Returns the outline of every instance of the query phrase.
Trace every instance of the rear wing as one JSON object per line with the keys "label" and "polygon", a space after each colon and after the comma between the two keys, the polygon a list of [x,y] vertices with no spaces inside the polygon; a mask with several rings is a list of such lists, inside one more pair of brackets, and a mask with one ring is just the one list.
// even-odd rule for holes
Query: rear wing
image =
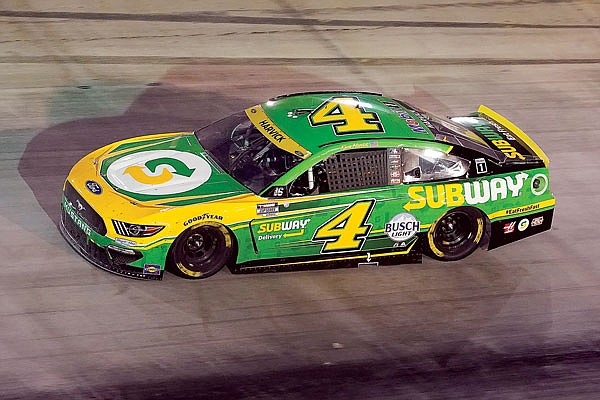
{"label": "rear wing", "polygon": [[543,161],[544,164],[547,168],[549,164],[549,158],[537,144],[532,139],[513,123],[501,115],[482,104],[478,109],[478,114],[482,117],[494,123],[499,125],[511,134],[518,142],[521,145],[532,155],[536,156]]}

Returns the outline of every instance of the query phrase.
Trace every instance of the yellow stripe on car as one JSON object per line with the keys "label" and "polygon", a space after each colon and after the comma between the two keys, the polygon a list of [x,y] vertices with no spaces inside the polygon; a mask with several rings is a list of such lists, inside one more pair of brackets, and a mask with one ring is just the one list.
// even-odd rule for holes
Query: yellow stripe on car
{"label": "yellow stripe on car", "polygon": [[498,113],[483,105],[480,105],[478,112],[488,117],[498,123],[504,127],[516,136],[537,156],[543,161],[545,166],[548,167],[549,163],[549,158],[537,144],[525,133],[513,123]]}

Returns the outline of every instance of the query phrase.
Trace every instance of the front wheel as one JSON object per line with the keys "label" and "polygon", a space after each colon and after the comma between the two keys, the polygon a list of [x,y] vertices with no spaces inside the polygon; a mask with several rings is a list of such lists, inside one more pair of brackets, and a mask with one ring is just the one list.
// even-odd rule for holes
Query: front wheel
{"label": "front wheel", "polygon": [[206,278],[216,273],[229,262],[233,254],[233,241],[230,233],[223,225],[216,223],[209,222],[204,224],[193,227],[183,232],[174,242],[171,249],[171,259],[174,270],[177,274],[189,279],[199,279]]}
{"label": "front wheel", "polygon": [[453,261],[461,259],[469,255],[475,251],[481,240],[484,232],[485,224],[485,219],[481,212],[475,209],[467,207],[459,207],[446,213],[431,226],[427,234],[427,241],[426,252],[432,257],[444,261]]}

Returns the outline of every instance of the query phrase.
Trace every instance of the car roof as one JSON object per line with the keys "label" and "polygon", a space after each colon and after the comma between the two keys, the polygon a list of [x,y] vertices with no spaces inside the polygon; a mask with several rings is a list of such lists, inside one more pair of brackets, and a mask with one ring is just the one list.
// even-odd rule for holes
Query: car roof
{"label": "car roof", "polygon": [[[396,100],[375,93],[363,92],[325,91],[284,95],[272,99],[260,105],[266,114],[277,127],[306,149],[313,153],[327,145],[346,141],[363,140],[402,139],[413,139],[435,141],[435,136],[415,111],[407,108],[401,103]],[[336,133],[335,127],[330,123],[317,124],[312,122],[310,117],[316,109],[321,109],[329,102],[338,100],[360,109],[363,115],[375,114],[373,119],[368,119],[370,125],[379,124],[380,128],[378,132],[368,132]]]}

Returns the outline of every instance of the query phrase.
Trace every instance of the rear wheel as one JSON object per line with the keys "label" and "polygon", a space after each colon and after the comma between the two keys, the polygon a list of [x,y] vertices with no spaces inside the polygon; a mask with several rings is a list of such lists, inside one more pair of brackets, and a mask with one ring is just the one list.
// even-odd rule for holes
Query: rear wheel
{"label": "rear wheel", "polygon": [[426,252],[432,257],[444,261],[452,261],[461,259],[469,255],[475,251],[479,244],[483,236],[485,225],[485,218],[479,210],[468,207],[459,207],[446,213],[431,226],[427,234],[427,241]]}
{"label": "rear wheel", "polygon": [[199,279],[206,278],[216,273],[229,262],[233,254],[233,244],[232,237],[227,228],[220,224],[208,222],[198,226],[193,227],[183,232],[174,242],[171,249],[171,259],[174,272],[186,278],[193,279]]}

